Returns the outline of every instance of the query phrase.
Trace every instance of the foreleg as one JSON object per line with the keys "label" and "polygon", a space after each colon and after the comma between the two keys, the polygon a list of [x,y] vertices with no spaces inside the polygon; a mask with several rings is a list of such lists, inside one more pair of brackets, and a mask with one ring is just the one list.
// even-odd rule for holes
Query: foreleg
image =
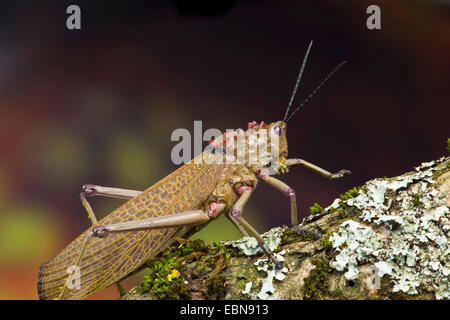
{"label": "foreleg", "polygon": [[294,166],[301,165],[316,172],[325,177],[331,179],[336,179],[341,178],[352,173],[351,172],[350,170],[343,169],[339,171],[336,173],[330,173],[330,172],[315,165],[302,159],[296,159],[292,158],[294,159],[286,159],[284,163],[285,167],[290,167]]}

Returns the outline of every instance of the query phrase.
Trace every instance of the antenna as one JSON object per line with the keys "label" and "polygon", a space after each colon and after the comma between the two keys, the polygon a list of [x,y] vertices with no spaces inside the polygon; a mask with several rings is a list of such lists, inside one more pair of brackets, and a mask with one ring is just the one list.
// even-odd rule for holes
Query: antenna
{"label": "antenna", "polygon": [[286,119],[290,110],[291,106],[296,94],[299,84],[303,74],[306,63],[313,41],[311,41],[309,45],[304,58],[296,81],[295,86],[291,95],[291,97],[287,108],[285,114],[283,118],[283,121],[286,122]]}
{"label": "antenna", "polygon": [[287,124],[290,120],[291,121],[293,117],[301,107],[303,107],[315,94],[333,75],[336,71],[342,67],[346,62],[347,61],[343,61],[328,74],[325,78],[301,104],[295,109],[286,121],[283,121]]}

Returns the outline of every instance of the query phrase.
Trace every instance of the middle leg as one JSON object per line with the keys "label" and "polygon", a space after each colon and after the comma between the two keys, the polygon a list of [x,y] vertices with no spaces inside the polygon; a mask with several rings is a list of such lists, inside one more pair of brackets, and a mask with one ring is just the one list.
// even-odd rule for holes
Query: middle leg
{"label": "middle leg", "polygon": [[286,184],[282,181],[276,178],[272,177],[268,175],[260,175],[260,178],[264,181],[284,194],[289,197],[290,204],[291,226],[294,227],[298,225],[299,224],[295,190]]}
{"label": "middle leg", "polygon": [[260,175],[261,179],[267,183],[280,191],[284,194],[288,196],[290,200],[291,213],[291,227],[298,233],[303,236],[305,236],[308,234],[312,235],[314,238],[318,239],[322,237],[322,233],[311,231],[307,231],[300,227],[299,224],[295,190],[290,187],[282,181],[276,178],[266,175]]}
{"label": "middle leg", "polygon": [[247,186],[239,188],[238,192],[240,195],[240,197],[234,205],[231,210],[228,214],[232,220],[238,226],[239,230],[243,230],[249,235],[255,238],[263,251],[270,259],[274,262],[276,269],[282,269],[282,262],[278,261],[271,250],[267,245],[264,240],[260,235],[242,216],[242,211],[244,206],[248,200],[253,190],[252,187]]}

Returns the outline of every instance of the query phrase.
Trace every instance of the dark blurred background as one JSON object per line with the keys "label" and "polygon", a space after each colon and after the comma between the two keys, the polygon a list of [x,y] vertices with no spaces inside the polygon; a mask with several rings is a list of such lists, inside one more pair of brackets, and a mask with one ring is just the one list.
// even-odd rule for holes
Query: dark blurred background
{"label": "dark blurred background", "polygon": [[[309,41],[314,43],[297,99],[298,104],[341,60],[349,61],[297,115],[288,128],[290,157],[301,157],[333,172],[343,168],[351,169],[354,174],[341,180],[329,181],[305,169],[297,168],[281,178],[296,189],[302,217],[315,201],[326,207],[341,193],[372,178],[399,175],[424,161],[430,161],[446,154],[446,139],[449,135],[450,1],[329,1],[244,1],[165,1],[21,1],[0,1],[0,299],[37,299],[36,282],[39,265],[55,254],[90,225],[79,199],[80,187],[86,183],[143,190],[176,168],[171,162],[170,151],[176,143],[170,141],[172,130],[184,127],[193,132],[193,120],[203,120],[203,129],[244,127],[252,120],[269,122],[281,119]],[[267,185],[260,184],[244,213],[261,233],[276,225],[289,224],[289,204],[287,199]],[[210,242],[240,237],[228,221],[221,219],[212,223],[197,236]],[[73,32],[66,28],[66,7],[71,4],[80,5],[82,15],[82,30]],[[375,3],[381,7],[381,30],[366,29],[366,7]],[[97,216],[102,217],[119,205],[122,201],[99,198],[91,201]],[[108,288],[92,298],[116,298],[116,288]],[[141,278],[133,277],[125,282],[127,290]]]}

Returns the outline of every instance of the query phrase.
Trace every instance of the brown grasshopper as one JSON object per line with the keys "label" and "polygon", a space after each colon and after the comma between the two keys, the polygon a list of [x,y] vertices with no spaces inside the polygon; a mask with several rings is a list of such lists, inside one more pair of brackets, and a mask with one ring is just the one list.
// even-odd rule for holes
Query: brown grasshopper
{"label": "brown grasshopper", "polygon": [[[330,179],[340,178],[351,172],[345,169],[333,174],[302,159],[288,159],[286,131],[287,125],[296,113],[343,63],[334,69],[308,97],[305,101],[288,115],[301,78],[312,43],[311,41],[306,53],[290,100],[283,120],[269,124],[250,122],[246,131],[239,129],[216,138],[211,144],[215,149],[225,150],[235,156],[240,150],[231,143],[239,137],[245,137],[244,146],[248,148],[255,147],[265,151],[254,161],[250,162],[247,154],[242,163],[230,163],[219,161],[220,153],[207,150],[158,182],[144,191],[138,191],[90,185],[84,185],[80,194],[81,201],[93,224],[59,253],[41,266],[38,278],[38,293],[40,299],[82,299],[104,288],[116,283],[144,264],[147,259],[155,255],[162,249],[172,243],[176,237],[187,237],[224,212],[243,235],[255,237],[264,253],[274,262],[276,269],[282,266],[259,234],[242,216],[243,209],[260,179],[286,195],[290,200],[291,226],[299,230],[295,190],[270,174],[277,173],[286,173],[289,167],[302,165]],[[98,222],[87,199],[93,196],[102,196],[127,199],[127,202]],[[80,286],[74,287],[68,285],[68,278],[75,267]],[[268,139],[269,147],[264,149],[258,138],[263,132]],[[278,160],[273,171],[270,159],[275,155]],[[272,143],[276,137],[277,145]]]}

